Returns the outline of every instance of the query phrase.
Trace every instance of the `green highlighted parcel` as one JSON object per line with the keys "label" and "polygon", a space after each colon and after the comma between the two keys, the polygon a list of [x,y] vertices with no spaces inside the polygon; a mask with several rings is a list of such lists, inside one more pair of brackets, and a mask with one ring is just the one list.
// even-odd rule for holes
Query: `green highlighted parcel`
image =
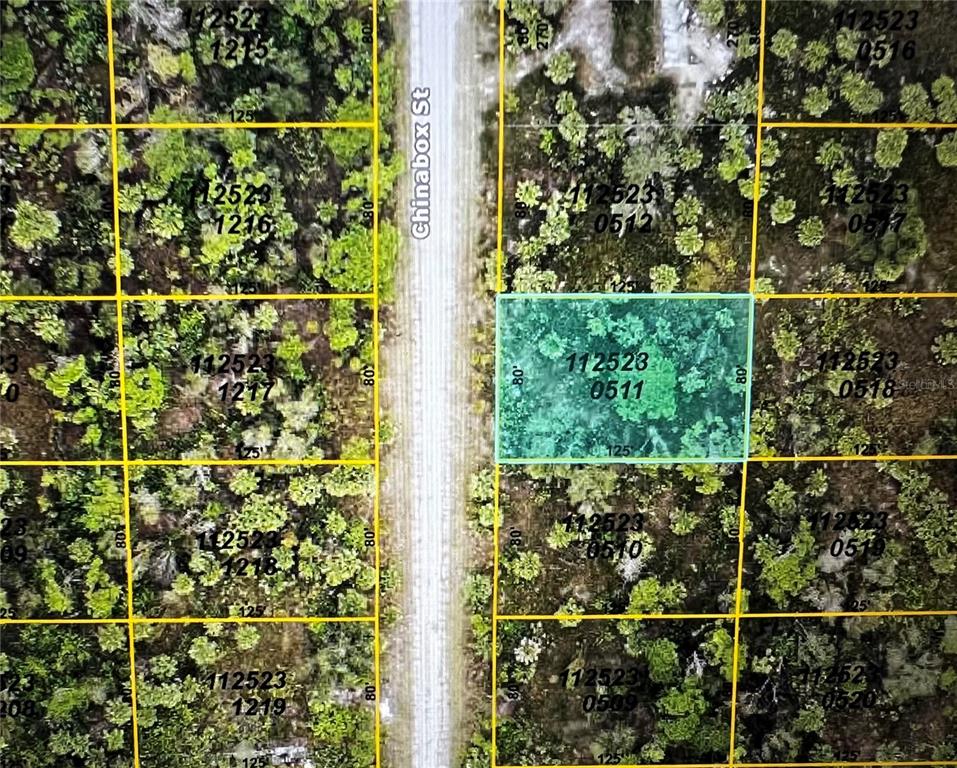
{"label": "green highlighted parcel", "polygon": [[498,379],[497,384],[497,454],[499,462],[688,460],[741,461],[746,455],[745,430],[750,369],[751,298],[747,295],[685,294],[673,295],[501,294],[497,306]]}

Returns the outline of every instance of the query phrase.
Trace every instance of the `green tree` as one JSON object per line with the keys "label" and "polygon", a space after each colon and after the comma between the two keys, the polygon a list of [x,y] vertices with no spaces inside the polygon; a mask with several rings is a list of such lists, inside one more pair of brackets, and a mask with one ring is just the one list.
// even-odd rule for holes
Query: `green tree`
{"label": "green tree", "polygon": [[522,180],[517,185],[515,199],[519,202],[523,203],[531,208],[537,207],[542,193],[541,186],[533,180]]}
{"label": "green tree", "polygon": [[540,270],[532,265],[521,265],[515,271],[513,277],[513,290],[517,292],[538,293],[554,292],[558,285],[558,278],[556,273],[550,270]]}
{"label": "green tree", "polygon": [[165,400],[166,394],[166,383],[161,370],[150,363],[146,368],[133,371],[129,378],[126,390],[126,414],[132,424],[139,430],[150,431],[156,422],[158,412]]}
{"label": "green tree", "polygon": [[584,147],[587,136],[587,122],[577,110],[573,110],[562,117],[558,127],[559,133],[572,149],[579,150]]}
{"label": "green tree", "polygon": [[938,162],[944,167],[957,167],[957,133],[947,133],[938,143],[935,149]]}
{"label": "green tree", "polygon": [[827,88],[822,86],[813,86],[808,88],[802,101],[802,108],[814,117],[820,117],[826,113],[831,106],[831,99]]}
{"label": "green tree", "polygon": [[684,171],[689,171],[697,169],[703,161],[704,155],[700,148],[692,146],[689,146],[680,148],[677,159],[679,167]]}
{"label": "green tree", "polygon": [[222,655],[222,651],[215,641],[211,640],[205,636],[199,636],[192,640],[188,653],[190,657],[201,667],[207,667],[213,665]]}
{"label": "green tree", "polygon": [[665,716],[660,722],[661,732],[667,742],[676,744],[692,742],[701,735],[702,717],[710,708],[696,677],[685,677],[680,688],[670,688],[658,702],[658,708]]}
{"label": "green tree", "polygon": [[941,364],[948,365],[952,365],[957,364],[957,332],[947,332],[936,337],[933,342],[932,351],[935,357]]}
{"label": "green tree", "polygon": [[481,573],[475,572],[468,575],[464,588],[464,595],[466,604],[471,612],[476,613],[487,610],[492,594],[492,586],[490,577]]}
{"label": "green tree", "polygon": [[165,190],[171,184],[183,176],[204,153],[188,142],[186,133],[181,131],[159,131],[152,135],[151,139],[143,153],[143,158],[150,172],[150,176],[161,184],[161,189]]}
{"label": "green tree", "polygon": [[931,559],[930,564],[935,572],[945,574],[955,573],[957,566],[953,553],[957,548],[957,527],[953,523],[954,512],[946,493],[932,484],[932,479],[927,473],[907,467],[897,468],[895,473],[902,485],[898,498],[898,507],[921,541]]}
{"label": "green tree", "polygon": [[563,85],[573,78],[575,74],[576,66],[574,59],[569,51],[562,51],[551,58],[546,67],[546,75],[551,81],[557,85]]}
{"label": "green tree", "polygon": [[31,201],[22,200],[17,203],[14,213],[14,221],[9,231],[11,241],[18,247],[24,250],[30,250],[44,243],[52,243],[56,241],[59,235],[61,225],[58,217],[55,212],[42,209]]}
{"label": "green tree", "polygon": [[734,181],[740,174],[751,166],[751,159],[748,152],[746,131],[743,126],[733,125],[726,125],[721,130],[722,149],[717,167],[719,178],[728,183]]}
{"label": "green tree", "polygon": [[798,242],[803,246],[811,248],[820,245],[823,241],[825,234],[825,228],[821,219],[816,216],[812,216],[805,219],[800,222],[797,227]]}
{"label": "green tree", "polygon": [[380,222],[379,231],[379,264],[378,271],[380,300],[384,302],[392,302],[395,297],[395,283],[396,267],[398,255],[399,237],[398,229],[393,222],[388,219]]}
{"label": "green tree", "polygon": [[674,642],[666,638],[656,638],[642,645],[640,649],[648,664],[649,676],[653,682],[666,684],[674,681],[680,669],[680,663],[677,648]]}
{"label": "green tree", "polygon": [[931,105],[929,95],[923,86],[918,83],[909,83],[902,86],[900,98],[901,109],[906,116],[909,122],[932,122],[934,118],[934,110]]}
{"label": "green tree", "polygon": [[808,72],[815,73],[821,71],[826,64],[831,52],[831,48],[824,40],[813,40],[806,44],[801,55],[801,64]]}
{"label": "green tree", "polygon": [[679,229],[674,239],[675,246],[680,254],[686,256],[692,256],[700,251],[704,245],[704,239],[697,227],[692,226]]}
{"label": "green tree", "polygon": [[773,36],[770,47],[770,51],[776,56],[783,59],[790,59],[798,48],[798,38],[796,34],[785,28],[779,28]]}
{"label": "green tree", "polygon": [[704,19],[708,27],[713,29],[718,27],[725,18],[725,8],[723,0],[700,0],[697,5],[697,9]]}
{"label": "green tree", "polygon": [[653,292],[658,293],[673,293],[678,286],[680,282],[679,276],[677,270],[672,265],[662,264],[651,268],[649,272],[651,281],[651,287]]}
{"label": "green tree", "polygon": [[785,362],[793,362],[801,348],[801,338],[796,332],[789,328],[776,328],[773,334],[773,347],[779,358]]}
{"label": "green tree", "polygon": [[783,224],[792,220],[795,216],[796,204],[794,200],[777,195],[770,208],[771,217],[773,224]]}
{"label": "green tree", "polygon": [[[728,682],[733,682],[734,640],[726,628],[718,627],[710,633],[706,647],[711,663],[719,666],[723,675]],[[743,654],[743,649],[739,649],[739,656]]]}
{"label": "green tree", "polygon": [[330,243],[324,260],[315,259],[313,263],[313,271],[316,277],[323,278],[335,289],[342,292],[355,291],[370,285],[372,270],[372,243],[371,232],[364,224],[354,223],[342,234]]}
{"label": "green tree", "polygon": [[679,225],[686,226],[690,226],[696,223],[702,212],[702,205],[699,199],[693,195],[686,193],[675,202],[675,218]]}
{"label": "green tree", "polygon": [[355,304],[350,301],[332,301],[329,305],[329,321],[325,329],[330,342],[330,346],[333,351],[340,352],[355,346],[361,336],[355,326]]}
{"label": "green tree", "polygon": [[308,378],[302,361],[303,357],[310,347],[299,335],[296,323],[288,322],[283,324],[282,332],[283,336],[276,346],[276,357],[283,363],[283,367],[291,379],[295,381],[303,382]]}
{"label": "green tree", "polygon": [[756,559],[760,567],[759,580],[767,595],[781,608],[786,607],[790,598],[799,594],[812,583],[816,575],[815,538],[808,519],[801,519],[797,531],[792,537],[790,547],[783,552],[779,545],[769,537],[764,536],[760,537],[754,548]]}
{"label": "green tree", "polygon": [[547,545],[552,549],[562,550],[571,545],[575,538],[575,533],[567,526],[558,521],[555,521],[546,538]]}
{"label": "green tree", "polygon": [[796,501],[797,493],[787,482],[779,478],[775,482],[771,489],[766,493],[766,502],[771,510],[777,515],[787,518],[791,516],[796,510]]}
{"label": "green tree", "polygon": [[942,75],[934,81],[931,87],[931,91],[934,99],[937,103],[937,118],[942,122],[950,123],[957,121],[957,92],[955,92],[955,84],[953,79],[946,75]]}
{"label": "green tree", "polygon": [[815,162],[824,169],[833,171],[843,163],[845,154],[844,148],[838,140],[834,139],[827,139],[821,146],[815,156]]}
{"label": "green tree", "polygon": [[859,45],[863,37],[861,32],[847,27],[843,27],[839,30],[832,47],[837,53],[840,58],[848,62],[852,62],[856,60],[858,56]]}
{"label": "green tree", "polygon": [[534,581],[541,573],[542,567],[541,558],[538,553],[529,551],[523,551],[513,558],[506,561],[505,565],[507,570],[512,576],[521,581],[528,582]]}
{"label": "green tree", "polygon": [[878,88],[866,80],[864,76],[858,72],[847,72],[843,75],[840,85],[840,92],[842,97],[854,113],[868,115],[878,110],[883,101],[883,96]]}
{"label": "green tree", "polygon": [[673,581],[664,586],[657,577],[651,576],[640,580],[632,588],[630,595],[627,613],[632,614],[661,614],[667,609],[678,607],[687,595],[687,589],[677,581]]}
{"label": "green tree", "polygon": [[182,209],[174,203],[164,202],[159,205],[152,213],[147,226],[148,231],[162,239],[170,239],[183,233],[184,222]]}
{"label": "green tree", "polygon": [[26,90],[33,83],[36,73],[33,55],[27,41],[23,35],[15,32],[5,32],[3,41],[0,45],[0,96],[5,96]]}
{"label": "green tree", "polygon": [[898,167],[903,159],[903,153],[908,141],[907,133],[901,129],[881,130],[877,136],[875,155],[875,162],[880,168],[890,169]]}

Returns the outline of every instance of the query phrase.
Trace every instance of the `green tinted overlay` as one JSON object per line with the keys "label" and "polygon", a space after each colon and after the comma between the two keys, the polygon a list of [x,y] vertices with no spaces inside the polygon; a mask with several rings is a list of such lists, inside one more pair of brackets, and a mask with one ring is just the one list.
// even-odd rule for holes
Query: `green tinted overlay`
{"label": "green tinted overlay", "polygon": [[497,454],[500,462],[685,460],[740,461],[746,454],[745,443],[750,351],[751,298],[739,295],[537,295],[505,294],[498,296]]}

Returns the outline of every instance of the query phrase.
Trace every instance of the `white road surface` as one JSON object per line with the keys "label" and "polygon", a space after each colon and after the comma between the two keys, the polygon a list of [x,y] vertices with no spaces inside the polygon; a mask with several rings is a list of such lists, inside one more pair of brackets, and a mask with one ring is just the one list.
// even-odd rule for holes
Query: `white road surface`
{"label": "white road surface", "polygon": [[385,411],[397,420],[398,438],[387,459],[384,502],[394,507],[396,555],[404,574],[403,618],[397,630],[391,672],[393,700],[389,701],[390,764],[403,768],[449,768],[457,762],[463,685],[464,611],[459,593],[463,576],[466,508],[464,469],[469,448],[469,365],[468,322],[478,216],[480,111],[486,100],[479,82],[474,6],[469,0],[411,0],[408,6],[408,81],[399,101],[399,111],[410,111],[410,96],[418,89],[428,89],[429,115],[412,117],[403,151],[414,158],[415,122],[428,123],[429,203],[430,232],[421,240],[411,236],[408,201],[416,194],[414,173],[403,175],[399,218],[405,222],[394,315],[394,340],[388,341],[385,378]]}

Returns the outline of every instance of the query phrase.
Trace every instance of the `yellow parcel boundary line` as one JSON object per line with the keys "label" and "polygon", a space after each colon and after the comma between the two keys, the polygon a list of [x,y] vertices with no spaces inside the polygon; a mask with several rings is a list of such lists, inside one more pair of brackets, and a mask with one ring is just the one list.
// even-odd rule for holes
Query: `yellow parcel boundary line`
{"label": "yellow parcel boundary line", "polygon": [[[250,467],[265,466],[371,466],[375,463],[374,459],[130,459],[125,463],[131,466],[244,466]],[[0,460],[0,467],[75,467],[124,466],[123,459],[109,459],[105,460]]]}
{"label": "yellow parcel boundary line", "polygon": [[[877,768],[896,766],[900,768],[908,768],[957,766],[957,761],[951,760],[925,761],[895,761],[873,760],[871,761],[843,762],[764,763],[750,763],[740,762],[734,764],[740,768],[847,768],[855,766],[863,766]],[[729,763],[689,763],[649,764],[633,763],[631,764],[615,764],[620,768],[729,768]],[[551,764],[546,766],[542,765],[499,765],[495,768],[606,768],[598,764],[589,764],[557,765]]]}
{"label": "yellow parcel boundary line", "polygon": [[896,129],[909,130],[944,130],[957,129],[957,123],[905,122],[842,122],[838,121],[826,122],[788,121],[770,121],[762,123],[764,127],[770,129],[818,129],[845,130],[849,129],[872,130],[892,130]]}
{"label": "yellow parcel boundary line", "polygon": [[901,455],[879,454],[875,455],[846,455],[784,456],[764,455],[730,458],[670,457],[651,457],[647,458],[635,457],[527,457],[502,459],[498,462],[503,466],[572,465],[578,464],[597,465],[603,464],[656,465],[666,465],[677,466],[691,464],[736,464],[763,462],[795,462],[868,461],[883,462],[894,461],[943,460],[957,459],[957,455],[946,454],[930,455],[923,454]]}
{"label": "yellow parcel boundary line", "polygon": [[737,619],[817,619],[840,618],[900,618],[930,616],[957,616],[957,609],[924,610],[850,611],[804,612],[706,613],[638,614],[501,614],[497,617],[499,621],[573,622],[590,621],[729,621]]}
{"label": "yellow parcel boundary line", "polygon": [[492,610],[491,645],[491,704],[492,708],[491,725],[491,768],[497,768],[497,680],[498,634],[497,629],[498,623],[502,618],[498,613],[499,550],[500,522],[500,466],[497,462],[494,467],[493,482],[493,535]]}
{"label": "yellow parcel boundary line", "polygon": [[[492,741],[492,768],[539,768],[535,766],[502,766],[496,760],[497,621],[593,621],[608,620],[623,621],[664,620],[734,620],[734,630],[729,761],[722,764],[703,763],[660,765],[657,768],[698,768],[711,765],[735,766],[739,768],[763,768],[767,766],[787,766],[791,768],[863,765],[928,766],[957,765],[956,761],[867,761],[855,763],[747,763],[735,761],[736,705],[740,658],[740,621],[746,619],[901,618],[920,616],[957,616],[957,610],[915,610],[743,613],[743,575],[745,551],[747,474],[748,464],[753,462],[848,461],[886,461],[954,460],[957,456],[925,455],[881,455],[877,456],[752,456],[742,462],[741,500],[739,510],[738,555],[734,614],[498,614],[498,583],[500,466],[496,463],[494,483],[494,535],[492,655],[493,684]],[[762,128],[784,126],[763,124],[763,83],[765,50],[766,0],[762,0],[759,63],[758,106],[753,197],[750,291],[756,300],[783,299],[930,298],[951,298],[957,295],[948,293],[889,293],[867,294],[842,293],[798,294],[755,294]],[[499,183],[498,234],[501,238],[502,209],[501,202],[502,187]],[[502,144],[504,137],[499,133],[499,175],[501,180],[503,161]],[[501,75],[500,92],[504,91],[504,53],[500,52]],[[500,37],[504,32],[504,6],[500,3]],[[498,242],[498,268],[501,275],[501,241]],[[860,126],[853,127],[902,127],[880,125]],[[633,768],[648,768],[642,764],[635,764]],[[576,766],[573,768],[599,768],[588,766]],[[932,126],[913,125],[920,128]]]}
{"label": "yellow parcel boundary line", "polygon": [[[505,0],[499,0],[499,71],[498,94],[498,144],[496,235],[496,294],[504,291],[503,218],[504,194],[504,171],[505,101]],[[494,768],[494,750],[493,752],[492,768]]]}
{"label": "yellow parcel boundary line", "polygon": [[762,0],[759,38],[760,42],[759,53],[755,142],[754,178],[752,189],[751,261],[750,266],[749,293],[755,294],[756,281],[760,196],[761,186],[760,182],[763,129],[764,90],[763,85],[764,76],[765,44],[764,40],[766,17],[766,0]]}
{"label": "yellow parcel boundary line", "polygon": [[135,649],[135,628],[133,620],[134,604],[132,534],[130,499],[128,431],[126,417],[126,381],[122,288],[122,255],[120,238],[119,155],[116,113],[115,66],[113,41],[112,0],[106,0],[105,7],[107,30],[107,45],[110,109],[110,131],[111,149],[115,298],[117,325],[117,365],[119,381],[120,419],[122,452],[123,496],[127,585],[127,630],[129,647],[131,708],[134,768],[139,768],[140,763],[139,754],[137,679]]}
{"label": "yellow parcel boundary line", "polygon": [[[739,510],[738,553],[736,583],[732,659],[732,682],[730,710],[729,755],[729,765],[734,765],[736,744],[736,707],[740,657],[740,628],[742,613],[744,560],[745,556],[746,518],[746,502],[748,463],[742,465],[741,496]],[[764,0],[762,0],[762,23],[761,38],[763,41],[764,27]]]}
{"label": "yellow parcel boundary line", "polygon": [[363,292],[359,293],[303,293],[281,294],[259,293],[209,294],[122,294],[118,297],[112,294],[102,295],[0,295],[0,302],[8,303],[21,302],[110,302],[120,301],[124,303],[158,302],[167,301],[175,302],[250,301],[289,301],[293,300],[308,301],[355,300],[373,300],[374,293]]}
{"label": "yellow parcel boundary line", "polygon": [[[167,301],[335,301],[340,300],[373,301],[375,293],[174,293],[168,294],[146,293],[124,293],[119,300],[128,303]],[[913,292],[862,293],[828,293],[824,292],[792,293],[753,293],[755,301],[831,301],[851,299],[957,299],[957,292],[950,291]],[[31,302],[112,302],[117,300],[113,294],[63,295],[53,294],[0,295],[0,303]],[[707,300],[723,298],[719,296],[687,296],[681,294],[641,294],[616,293],[623,298],[666,298],[670,300],[691,299]],[[548,296],[549,299],[577,299],[577,296]],[[502,266],[502,259],[498,258],[498,266]],[[581,298],[588,298],[583,293]]]}
{"label": "yellow parcel boundary line", "polygon": [[754,297],[756,301],[781,300],[797,301],[802,300],[833,300],[866,299],[948,299],[957,298],[957,292],[892,292],[851,292],[837,293],[821,292],[793,293],[755,293]]}
{"label": "yellow parcel boundary line", "polygon": [[[120,131],[141,130],[263,129],[315,129],[344,130],[374,130],[376,121],[246,121],[240,122],[230,121],[184,122],[119,122],[114,125]],[[781,121],[767,121],[762,124],[766,129],[869,130],[952,130],[957,129],[957,123],[912,122],[904,121],[899,122]],[[114,124],[108,123],[0,123],[0,130],[37,130],[42,131],[65,130],[83,131],[90,130],[111,130]],[[504,56],[500,56],[500,76],[504,78]],[[504,117],[501,124],[504,129]]]}
{"label": "yellow parcel boundary line", "polygon": [[[492,597],[490,695],[491,703],[490,768],[497,768],[497,723],[498,631],[499,613],[498,604],[500,513],[500,493],[501,471],[496,448],[494,459],[493,479],[492,574]],[[499,0],[498,11],[498,129],[496,200],[496,277],[495,292],[500,295],[504,290],[503,215],[504,198],[505,56],[505,0]],[[498,351],[496,341],[495,370],[494,380],[497,387]],[[498,429],[497,413],[493,429]],[[494,438],[497,447],[497,434]]]}
{"label": "yellow parcel boundary line", "polygon": [[382,761],[381,716],[381,604],[380,486],[381,476],[381,442],[379,405],[381,372],[380,366],[379,265],[379,155],[380,133],[378,14],[378,0],[371,0],[372,18],[372,101],[373,116],[372,135],[372,199],[373,261],[372,268],[373,390],[374,493],[373,500],[374,564],[375,578],[373,638],[373,663],[375,695],[374,700],[374,738],[375,768],[380,768]]}
{"label": "yellow parcel boundary line", "polygon": [[261,624],[265,623],[286,624],[349,623],[374,623],[375,616],[335,616],[315,617],[295,616],[273,617],[152,617],[135,616],[131,619],[125,618],[91,619],[87,618],[48,618],[0,619],[0,626],[17,625],[122,625],[129,623],[136,625],[167,624]]}
{"label": "yellow parcel boundary line", "polygon": [[[493,550],[492,566],[491,673],[490,693],[491,699],[490,768],[497,768],[497,728],[498,624],[499,620],[498,603],[500,512],[500,496],[501,466],[498,461],[497,434],[493,438],[495,447],[493,451],[494,468],[493,473],[493,524],[492,528]],[[495,292],[497,296],[504,291],[503,214],[504,199],[505,75],[505,22],[506,0],[498,0],[498,127],[496,202],[496,273]],[[495,372],[493,376],[494,386],[498,387],[498,346],[497,339],[494,360]],[[492,429],[498,431],[497,410]],[[497,301],[493,311],[498,312]]]}
{"label": "yellow parcel boundary line", "polygon": [[[752,192],[752,221],[749,290],[752,296],[750,334],[748,341],[749,358],[745,422],[748,426],[744,439],[744,454],[750,454],[750,412],[753,384],[755,321],[755,300],[760,202],[761,192],[761,173],[763,126],[766,16],[767,0],[761,0],[759,39],[759,52],[756,115],[754,177]],[[734,767],[736,748],[737,691],[741,648],[740,633],[742,612],[746,527],[746,507],[748,464],[746,460],[742,465],[741,490],[738,523],[738,542],[732,656],[728,765]]]}
{"label": "yellow parcel boundary line", "polygon": [[[267,129],[284,130],[288,129],[373,130],[374,124],[370,122],[358,121],[296,121],[284,122],[262,121],[232,122],[226,121],[212,122],[181,122],[107,123],[0,123],[0,130],[25,130],[44,131],[67,130],[81,131],[100,130],[185,130],[222,130]],[[115,117],[115,99],[112,95],[111,114]],[[107,50],[112,50],[111,40]]]}

